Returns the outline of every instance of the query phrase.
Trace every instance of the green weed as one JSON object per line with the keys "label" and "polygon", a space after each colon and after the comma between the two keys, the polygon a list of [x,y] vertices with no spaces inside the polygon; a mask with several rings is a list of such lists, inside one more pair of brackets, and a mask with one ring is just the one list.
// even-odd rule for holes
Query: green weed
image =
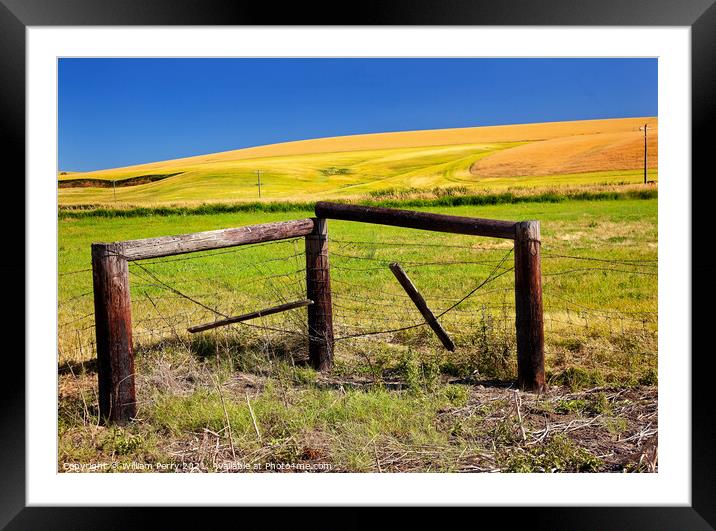
{"label": "green weed", "polygon": [[548,472],[594,472],[602,465],[602,461],[587,450],[577,446],[566,436],[559,434],[551,438],[546,444],[525,450],[521,448],[508,453],[505,459],[505,471],[521,473]]}

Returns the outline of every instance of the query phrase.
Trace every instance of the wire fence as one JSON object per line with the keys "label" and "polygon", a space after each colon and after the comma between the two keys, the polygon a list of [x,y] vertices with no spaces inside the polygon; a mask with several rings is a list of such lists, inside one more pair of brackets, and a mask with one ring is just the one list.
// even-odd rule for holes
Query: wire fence
{"label": "wire fence", "polygon": [[[407,272],[440,322],[460,348],[475,348],[475,334],[489,326],[492,332],[514,338],[515,305],[512,242],[480,238],[465,238],[465,245],[435,233],[411,233],[408,241],[330,238],[329,244],[334,330],[337,357],[343,349],[362,342],[440,345],[421,315],[388,268],[395,261]],[[194,339],[186,328],[306,298],[306,263],[303,237],[129,263],[134,343],[137,351],[174,342],[186,344]],[[656,299],[657,258],[639,256],[601,257],[578,253],[571,254],[542,245],[542,264],[545,330],[547,342],[554,335],[589,333],[595,331],[626,334],[635,331],[656,335],[658,325]],[[96,358],[91,267],[59,272],[60,294],[58,312],[58,344],[60,360],[86,360]],[[259,334],[267,339],[279,335],[308,340],[306,308],[269,315],[227,327],[235,334]],[[644,285],[654,294],[645,298]]]}

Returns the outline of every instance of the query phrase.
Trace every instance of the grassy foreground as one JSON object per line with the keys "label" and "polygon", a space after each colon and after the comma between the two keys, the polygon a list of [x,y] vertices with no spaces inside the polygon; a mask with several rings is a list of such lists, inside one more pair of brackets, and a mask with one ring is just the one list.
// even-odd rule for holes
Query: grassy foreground
{"label": "grassy foreground", "polygon": [[[217,318],[207,307],[232,315],[303,297],[303,241],[292,241],[196,255],[186,260],[159,259],[131,265],[134,340],[137,348],[138,419],[128,427],[98,426],[89,255],[89,243],[182,233],[312,216],[311,211],[251,212],[111,218],[97,216],[71,217],[59,220],[59,471],[654,471],[656,466],[657,298],[657,199],[620,199],[427,208],[434,212],[503,219],[538,219],[542,222],[546,352],[550,393],[541,397],[515,392],[509,387],[516,372],[510,242],[332,221],[329,226],[336,337],[335,370],[326,376],[306,367],[305,309],[256,320],[253,326],[236,326],[192,336],[184,328]],[[386,267],[392,261],[400,261],[436,313],[447,309],[487,278],[490,282],[440,319],[459,347],[454,353],[445,352],[426,326],[356,338],[350,336],[391,330],[421,321]],[[207,306],[202,307],[167,289],[167,285]]]}

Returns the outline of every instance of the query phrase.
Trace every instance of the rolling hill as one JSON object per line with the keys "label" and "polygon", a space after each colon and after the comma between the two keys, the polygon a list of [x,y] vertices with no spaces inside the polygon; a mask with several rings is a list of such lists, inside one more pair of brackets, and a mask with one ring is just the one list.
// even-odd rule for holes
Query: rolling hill
{"label": "rolling hill", "polygon": [[215,201],[253,201],[258,200],[257,171],[261,172],[261,200],[311,199],[354,196],[390,189],[460,186],[470,189],[496,189],[519,186],[640,182],[643,163],[643,137],[638,127],[649,122],[649,166],[655,179],[658,155],[658,120],[652,117],[528,124],[370,134],[296,141],[92,172],[59,172],[59,204],[113,203],[150,204]]}

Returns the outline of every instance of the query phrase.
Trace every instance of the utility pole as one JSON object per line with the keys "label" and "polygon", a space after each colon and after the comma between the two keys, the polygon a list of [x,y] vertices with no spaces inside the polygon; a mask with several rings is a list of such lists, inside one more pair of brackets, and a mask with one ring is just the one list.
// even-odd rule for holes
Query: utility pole
{"label": "utility pole", "polygon": [[640,127],[640,131],[643,130],[644,134],[644,174],[643,172],[644,178],[644,184],[647,184],[647,175],[648,157],[647,136],[648,124],[644,124],[644,126]]}
{"label": "utility pole", "polygon": [[260,199],[261,197],[261,181],[260,177],[261,173],[261,170],[258,170],[256,171],[257,177],[258,195]]}
{"label": "utility pole", "polygon": [[116,204],[116,180],[113,180],[113,193],[114,201]]}

